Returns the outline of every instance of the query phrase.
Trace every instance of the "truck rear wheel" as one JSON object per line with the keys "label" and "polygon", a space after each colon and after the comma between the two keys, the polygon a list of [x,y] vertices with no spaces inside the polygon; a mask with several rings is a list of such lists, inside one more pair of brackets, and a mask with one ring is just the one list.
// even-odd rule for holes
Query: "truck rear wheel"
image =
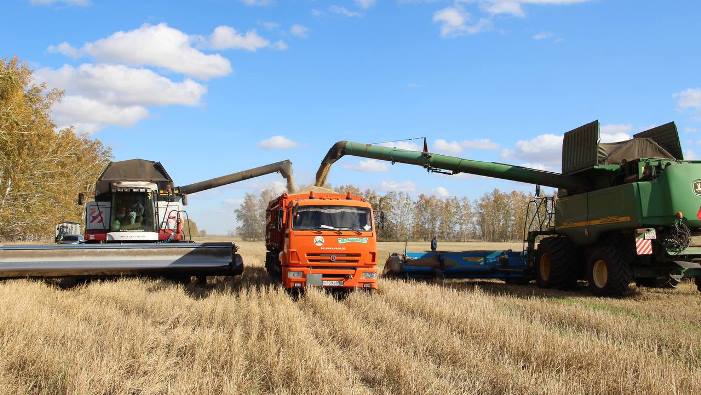
{"label": "truck rear wheel", "polygon": [[265,267],[268,274],[272,280],[277,281],[281,281],[281,268],[279,260],[278,252],[271,251],[266,253]]}
{"label": "truck rear wheel", "polygon": [[565,237],[547,237],[540,241],[537,252],[536,268],[536,282],[539,287],[544,288],[573,289],[576,285],[577,277],[577,264],[576,247]]}
{"label": "truck rear wheel", "polygon": [[633,272],[630,265],[621,251],[613,245],[604,244],[595,249],[593,253],[590,255],[587,267],[589,287],[592,293],[601,296],[620,296],[625,294],[630,290],[629,286],[633,279]]}

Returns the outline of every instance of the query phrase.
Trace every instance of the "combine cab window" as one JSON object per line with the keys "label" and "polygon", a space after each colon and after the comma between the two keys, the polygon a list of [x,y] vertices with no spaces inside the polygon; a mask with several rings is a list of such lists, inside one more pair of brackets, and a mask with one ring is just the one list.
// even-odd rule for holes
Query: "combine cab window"
{"label": "combine cab window", "polygon": [[153,208],[153,194],[150,192],[119,192],[113,193],[113,197],[111,231],[133,231],[154,232],[156,231]]}
{"label": "combine cab window", "polygon": [[370,209],[365,208],[342,206],[301,206],[296,209],[294,216],[293,228],[299,230],[344,230],[368,231],[372,230]]}

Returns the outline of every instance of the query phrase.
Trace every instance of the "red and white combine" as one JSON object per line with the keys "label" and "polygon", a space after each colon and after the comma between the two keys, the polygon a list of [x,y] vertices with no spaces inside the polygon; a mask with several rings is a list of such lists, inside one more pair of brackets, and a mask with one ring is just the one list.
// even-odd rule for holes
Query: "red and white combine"
{"label": "red and white combine", "polygon": [[85,245],[21,245],[0,247],[0,278],[129,275],[159,275],[184,277],[216,275],[225,276],[242,274],[243,262],[233,242],[193,243],[190,234],[185,234],[184,225],[188,218],[184,207],[190,194],[277,172],[287,179],[288,190],[293,191],[291,162],[287,160],[179,187],[175,186],[172,179],[160,163],[141,159],[111,162],[97,180],[94,199],[86,203],[84,194],[79,195],[78,202],[85,205]]}

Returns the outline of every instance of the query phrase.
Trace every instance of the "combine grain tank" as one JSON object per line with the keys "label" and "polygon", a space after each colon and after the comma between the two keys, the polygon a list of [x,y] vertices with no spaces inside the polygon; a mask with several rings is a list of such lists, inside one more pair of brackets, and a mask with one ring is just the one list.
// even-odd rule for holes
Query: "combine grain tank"
{"label": "combine grain tank", "polygon": [[586,280],[592,292],[599,295],[620,295],[627,292],[632,282],[648,286],[674,286],[683,278],[693,278],[701,291],[701,161],[684,160],[675,123],[670,123],[636,134],[632,140],[608,144],[599,143],[599,122],[595,121],[566,133],[564,137],[562,155],[563,173],[556,173],[499,163],[477,161],[431,153],[426,150],[419,152],[344,141],[336,143],[328,152],[317,173],[317,185],[323,185],[332,164],[345,155],[350,155],[421,166],[429,171],[447,174],[468,173],[559,188],[556,198],[541,199],[542,209],[551,208],[553,221],[546,221],[537,229],[526,232],[523,258],[539,287],[572,288],[578,280]]}

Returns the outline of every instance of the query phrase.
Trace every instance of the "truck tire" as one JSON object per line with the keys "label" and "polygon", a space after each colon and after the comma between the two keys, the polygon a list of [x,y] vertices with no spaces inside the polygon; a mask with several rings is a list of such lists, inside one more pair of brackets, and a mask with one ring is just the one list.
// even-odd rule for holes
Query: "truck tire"
{"label": "truck tire", "polygon": [[630,284],[633,280],[633,272],[629,261],[625,258],[625,254],[616,246],[609,244],[603,244],[595,249],[589,257],[587,269],[589,288],[593,294],[600,296],[621,296],[627,294],[630,290]]}
{"label": "truck tire", "polygon": [[695,283],[699,292],[701,292],[701,277],[696,277],[695,279]]}
{"label": "truck tire", "polygon": [[268,274],[271,279],[277,282],[281,282],[281,269],[279,260],[278,253],[274,252],[267,252],[266,254],[265,267]]}
{"label": "truck tire", "polygon": [[540,241],[537,251],[536,268],[536,282],[539,287],[544,288],[571,289],[576,286],[577,278],[577,265],[578,259],[576,255],[576,247],[565,237],[556,237],[547,237]]}

